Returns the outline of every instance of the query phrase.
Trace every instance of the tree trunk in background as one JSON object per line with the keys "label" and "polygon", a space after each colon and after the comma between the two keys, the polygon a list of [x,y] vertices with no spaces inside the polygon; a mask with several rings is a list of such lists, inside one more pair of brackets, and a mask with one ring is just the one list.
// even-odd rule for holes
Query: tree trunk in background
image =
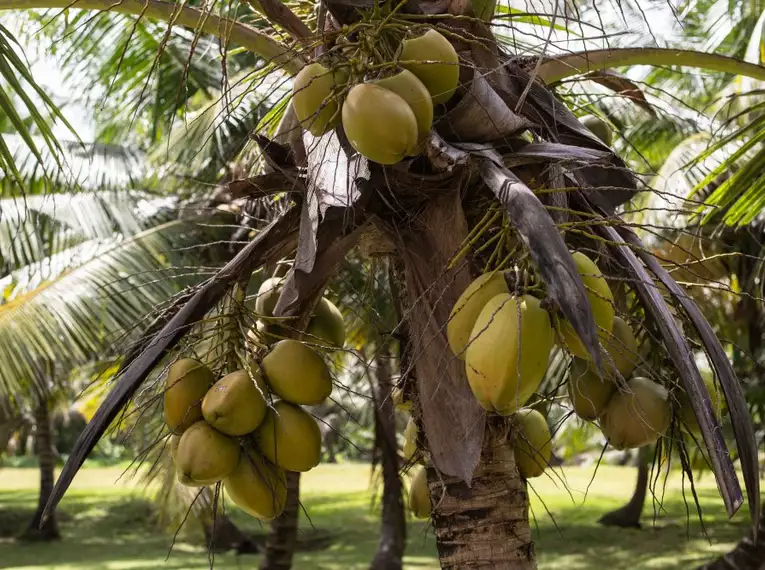
{"label": "tree trunk in background", "polygon": [[236,550],[238,554],[247,553],[256,553],[260,550],[251,538],[234,524],[218,505],[217,513],[213,513],[214,501],[214,493],[210,487],[205,487],[197,502],[203,510],[200,514],[200,519],[202,523],[206,543],[213,552],[226,552],[230,550]]}
{"label": "tree trunk in background", "polygon": [[406,523],[401,480],[399,476],[399,461],[396,437],[395,410],[391,394],[392,388],[389,355],[386,345],[380,345],[375,355],[376,400],[375,417],[375,444],[380,454],[380,460],[383,478],[382,521],[380,538],[376,552],[370,566],[370,570],[401,570],[406,538]]}
{"label": "tree trunk in background", "polygon": [[598,523],[607,526],[614,526],[626,528],[641,528],[640,520],[647,493],[649,474],[649,468],[652,446],[645,446],[639,449],[638,458],[638,473],[636,487],[634,492],[630,500],[627,504],[620,508],[605,514],[598,521]]}
{"label": "tree trunk in background", "polygon": [[432,510],[432,516],[442,570],[530,570],[536,568],[533,544],[528,519],[528,504],[526,486],[516,469],[512,446],[507,435],[508,425],[503,418],[492,425],[488,425],[481,456],[470,487],[457,477],[440,476],[433,467],[427,470]]}
{"label": "tree trunk in background", "polygon": [[740,541],[733,550],[726,554],[707,564],[700,566],[697,570],[765,570],[765,510],[763,510],[759,522],[758,532],[755,537],[751,533]]}
{"label": "tree trunk in background", "polygon": [[20,538],[26,540],[41,540],[45,541],[56,540],[60,538],[55,511],[52,511],[46,521],[42,524],[42,517],[43,511],[53,490],[54,484],[55,456],[52,437],[52,432],[47,399],[37,406],[34,413],[35,423],[35,446],[39,460],[40,476],[40,487],[37,511],[29,526]]}
{"label": "tree trunk in background", "polygon": [[300,473],[287,471],[286,475],[287,481],[287,497],[285,509],[281,515],[272,521],[270,531],[266,543],[266,549],[260,565],[260,570],[289,570],[292,565],[293,556],[296,549],[299,513],[300,509],[299,498],[299,491]]}

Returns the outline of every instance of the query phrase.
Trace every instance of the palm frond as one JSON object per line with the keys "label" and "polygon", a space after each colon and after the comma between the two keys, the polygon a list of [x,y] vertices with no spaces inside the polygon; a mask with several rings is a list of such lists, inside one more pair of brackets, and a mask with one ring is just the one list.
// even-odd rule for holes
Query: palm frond
{"label": "palm frond", "polygon": [[[41,162],[43,161],[41,153],[42,149],[47,149],[54,160],[58,158],[61,147],[51,128],[53,122],[58,121],[65,126],[75,135],[74,130],[58,108],[34,79],[28,66],[19,54],[22,50],[13,34],[4,26],[0,25],[0,114],[4,115],[3,129],[13,129],[31,154]],[[0,132],[0,170],[24,189],[24,179],[17,165],[6,134]],[[36,141],[33,135],[35,131],[40,135],[40,140]]]}
{"label": "palm frond", "polygon": [[190,221],[174,221],[114,243],[112,247],[54,280],[40,284],[34,289],[0,307],[0,391],[13,394],[25,393],[29,387],[44,381],[45,364],[51,362],[61,369],[67,369],[102,355],[124,335],[135,333],[137,323],[156,306],[162,304],[185,283],[198,280],[197,273],[185,274],[171,268],[169,260],[175,260],[178,267],[184,267],[180,261],[186,248],[206,242],[199,226]]}

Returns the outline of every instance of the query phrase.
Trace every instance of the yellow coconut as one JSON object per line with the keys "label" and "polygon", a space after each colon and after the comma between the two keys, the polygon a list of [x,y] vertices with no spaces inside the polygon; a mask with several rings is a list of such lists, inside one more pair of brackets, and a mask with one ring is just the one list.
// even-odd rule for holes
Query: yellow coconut
{"label": "yellow coconut", "polygon": [[265,457],[270,461],[287,470],[302,472],[310,470],[320,462],[321,452],[321,435],[319,427],[314,418],[300,407],[284,401],[278,401],[269,409],[263,422],[255,433],[255,437],[259,448]]}
{"label": "yellow coconut", "polygon": [[666,389],[652,381],[641,377],[635,377],[627,382],[627,391],[617,391],[610,400],[601,419],[601,429],[611,445],[617,449],[637,448],[654,442],[669,428],[671,413]]}
{"label": "yellow coconut", "polygon": [[260,364],[270,390],[279,397],[289,402],[304,405],[317,405],[322,403],[330,396],[332,389],[332,379],[329,369],[319,354],[307,345],[296,340],[286,339],[276,343]]}
{"label": "yellow coconut", "polygon": [[405,430],[405,439],[403,449],[404,456],[407,461],[411,460],[417,454],[417,442],[418,430],[414,418],[410,418],[407,423]]}
{"label": "yellow coconut", "polygon": [[524,408],[516,412],[513,417],[517,432],[517,436],[514,443],[514,454],[516,465],[522,477],[527,479],[540,476],[548,466],[552,455],[552,438],[547,421],[541,413],[531,408]]}
{"label": "yellow coconut", "polygon": [[201,402],[210,387],[215,380],[211,371],[203,364],[193,359],[186,358],[174,362],[168,370],[163,401],[165,422],[173,433],[181,433],[194,423],[202,419]]}
{"label": "yellow coconut", "polygon": [[507,415],[521,408],[538,388],[547,368],[549,354],[554,342],[554,335],[547,311],[540,306],[540,301],[533,296],[525,295],[517,298],[508,294],[501,294],[494,297],[486,304],[476,320],[466,352],[466,372],[472,390],[479,403],[487,410]]}
{"label": "yellow coconut", "polygon": [[[583,282],[600,338],[607,338],[613,329],[614,313],[613,296],[605,279],[596,264],[581,252],[574,252],[572,256]],[[557,328],[562,344],[575,356],[589,360],[589,354],[571,325],[567,320],[562,318],[558,322]]]}
{"label": "yellow coconut", "polygon": [[[700,428],[687,393],[685,390],[681,390],[678,397],[679,405],[679,419],[682,429],[693,435],[698,439],[701,435]],[[720,422],[726,410],[720,387],[715,384],[713,374],[703,374],[704,383],[712,404],[712,408],[716,418]]]}
{"label": "yellow coconut", "polygon": [[313,63],[303,67],[295,77],[293,85],[293,106],[296,115],[302,126],[316,136],[322,135],[339,124],[340,120],[338,85],[341,81],[338,74],[331,71],[319,63]]}
{"label": "yellow coconut", "polygon": [[285,509],[287,491],[285,471],[277,466],[263,460],[257,451],[252,449],[245,449],[240,458],[236,468],[223,482],[225,490],[235,505],[257,519],[266,521],[275,518]]}
{"label": "yellow coconut", "polygon": [[183,477],[196,484],[212,484],[225,478],[233,471],[239,461],[240,449],[237,442],[216,430],[205,421],[198,421],[187,429],[183,434],[179,442],[176,457],[176,465],[178,470]]}
{"label": "yellow coconut", "polygon": [[605,121],[598,117],[593,115],[587,115],[580,119],[581,123],[607,146],[610,146],[612,142],[612,129]]}
{"label": "yellow coconut", "polygon": [[505,293],[509,293],[506,281],[502,272],[489,272],[481,275],[468,285],[455,304],[451,312],[447,326],[447,338],[451,349],[457,357],[464,360],[466,347],[477,318],[488,301],[497,295]]}
{"label": "yellow coconut", "polygon": [[434,29],[430,29],[422,36],[403,40],[399,58],[400,65],[416,75],[428,90],[435,104],[446,103],[454,94],[459,83],[459,59],[456,51],[450,42],[444,36]]}
{"label": "yellow coconut", "polygon": [[240,370],[227,375],[214,384],[204,397],[202,404],[202,410],[205,420],[216,429],[225,434],[233,436],[242,436],[255,430],[261,423],[265,415],[267,406],[266,399],[267,393],[265,384],[258,371],[255,367],[252,371],[255,378],[251,378],[249,373],[245,370]]}
{"label": "yellow coconut", "polygon": [[322,346],[328,348],[342,348],[345,343],[346,332],[343,316],[337,306],[327,299],[322,297],[317,305],[306,332],[308,341]]}
{"label": "yellow coconut", "polygon": [[423,519],[429,518],[431,513],[431,507],[426,468],[422,467],[417,469],[416,473],[412,479],[409,491],[409,508],[415,517]]}
{"label": "yellow coconut", "polygon": [[572,363],[568,385],[568,391],[572,406],[578,417],[589,421],[597,419],[604,411],[609,401],[617,389],[617,385],[610,376],[604,374],[604,378],[599,377],[590,362],[575,357]]}
{"label": "yellow coconut", "polygon": [[613,322],[613,328],[611,334],[601,336],[601,341],[602,347],[608,352],[608,357],[603,359],[603,363],[608,374],[615,376],[614,367],[624,379],[628,378],[633,372],[639,361],[639,348],[634,334],[630,326],[621,317],[615,316]]}
{"label": "yellow coconut", "polygon": [[417,145],[418,137],[417,120],[412,110],[405,100],[394,92],[373,84],[358,84],[351,89],[342,107],[342,122],[347,138],[355,150],[370,160],[385,165],[397,164]]}
{"label": "yellow coconut", "polygon": [[422,82],[409,70],[405,69],[393,75],[370,82],[372,84],[377,85],[395,93],[407,102],[413,112],[417,122],[418,134],[417,146],[409,151],[410,156],[419,153],[421,144],[430,131],[432,125],[434,112],[432,99],[428,90]]}

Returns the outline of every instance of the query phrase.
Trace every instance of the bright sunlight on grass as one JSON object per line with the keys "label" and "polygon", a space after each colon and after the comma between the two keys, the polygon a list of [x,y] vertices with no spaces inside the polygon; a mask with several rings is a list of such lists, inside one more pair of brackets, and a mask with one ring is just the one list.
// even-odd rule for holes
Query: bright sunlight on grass
{"label": "bright sunlight on grass", "polygon": [[[682,497],[682,480],[678,473],[663,490],[665,512],[649,500],[644,511],[644,530],[609,529],[595,523],[603,513],[624,503],[631,493],[635,475],[634,468],[601,466],[591,485],[592,468],[568,468],[556,471],[555,480],[547,477],[534,481],[531,505],[536,519],[534,527],[540,569],[690,569],[717,553],[725,552],[744,533],[746,522],[743,511],[732,523],[727,520],[712,477],[706,474],[697,485],[709,539],[704,538],[692,503],[687,509]],[[116,482],[122,471],[116,468],[88,468],[80,472],[60,508],[60,524],[64,539],[58,543],[20,546],[11,537],[28,521],[36,502],[37,469],[0,469],[0,568],[102,570],[204,569],[210,567],[200,531],[192,522],[165,560],[173,537],[169,530],[158,527],[152,506],[143,492],[126,481]],[[314,532],[331,533],[333,540],[328,549],[298,553],[295,569],[367,569],[377,544],[378,514],[371,495],[369,466],[361,464],[322,465],[302,477],[302,497],[305,509],[301,525],[304,539]],[[426,523],[410,521],[405,568],[424,570],[438,568],[434,538]],[[215,567],[223,569],[256,568],[257,556],[215,555]],[[232,509],[233,520],[254,533],[265,532],[265,526]],[[586,508],[580,508],[588,487]]]}

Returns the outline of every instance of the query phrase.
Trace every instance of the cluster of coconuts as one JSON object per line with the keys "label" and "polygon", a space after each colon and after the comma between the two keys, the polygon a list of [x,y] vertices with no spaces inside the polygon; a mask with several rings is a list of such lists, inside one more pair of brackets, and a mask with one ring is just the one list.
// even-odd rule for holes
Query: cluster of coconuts
{"label": "cluster of coconuts", "polygon": [[606,378],[600,378],[590,366],[588,352],[572,326],[565,318],[551,315],[540,299],[530,294],[516,295],[510,291],[502,272],[492,272],[481,275],[468,286],[454,306],[447,327],[448,342],[455,355],[465,361],[466,374],[474,396],[487,411],[513,416],[516,429],[515,456],[519,470],[527,478],[541,475],[551,456],[551,435],[545,417],[536,410],[523,407],[539,387],[547,369],[550,352],[556,342],[575,356],[569,391],[575,411],[585,419],[599,419],[604,433],[616,448],[637,447],[655,439],[668,428],[670,413],[666,390],[649,380],[639,377],[628,381],[625,390],[617,390],[616,369],[625,379],[635,367],[637,343],[627,323],[615,316],[612,293],[598,266],[582,252],[574,252],[572,256],[583,282],[604,352]]}
{"label": "cluster of coconuts", "polygon": [[285,471],[306,472],[319,464],[321,455],[321,435],[317,421],[302,407],[322,404],[332,391],[331,373],[321,356],[306,344],[288,338],[277,342],[259,364],[254,362],[245,370],[234,371],[217,380],[208,367],[194,359],[184,358],[173,363],[168,370],[164,395],[164,419],[171,432],[171,450],[179,482],[188,486],[206,486],[220,481],[231,500],[246,512],[261,520],[271,520],[282,512],[286,499]]}
{"label": "cluster of coconuts", "polygon": [[431,28],[423,34],[404,39],[399,46],[395,61],[381,64],[382,72],[356,83],[343,68],[333,68],[330,62],[314,62],[303,68],[294,79],[292,103],[295,113],[302,126],[317,137],[342,124],[347,139],[356,151],[370,160],[385,165],[396,164],[406,157],[420,155],[423,140],[431,129],[434,115],[434,104],[446,103],[455,93],[459,80],[458,56],[452,44],[439,32]]}

